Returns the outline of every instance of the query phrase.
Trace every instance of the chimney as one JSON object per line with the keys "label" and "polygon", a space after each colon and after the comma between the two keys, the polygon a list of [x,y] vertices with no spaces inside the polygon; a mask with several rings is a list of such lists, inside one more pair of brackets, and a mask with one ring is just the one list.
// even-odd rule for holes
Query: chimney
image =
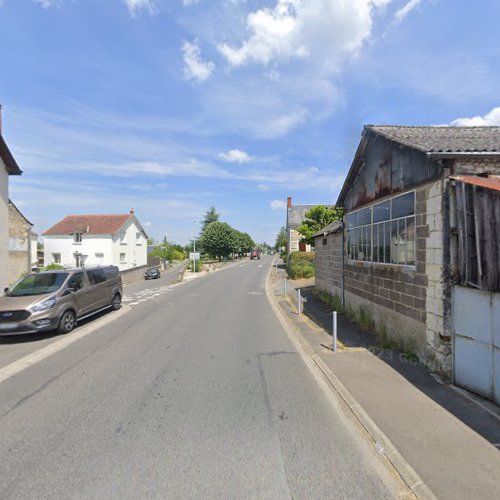
{"label": "chimney", "polygon": [[287,199],[287,208],[291,208],[292,206],[292,198],[289,196]]}
{"label": "chimney", "polygon": [[133,215],[134,215],[134,210],[132,207],[130,210],[130,214]]}

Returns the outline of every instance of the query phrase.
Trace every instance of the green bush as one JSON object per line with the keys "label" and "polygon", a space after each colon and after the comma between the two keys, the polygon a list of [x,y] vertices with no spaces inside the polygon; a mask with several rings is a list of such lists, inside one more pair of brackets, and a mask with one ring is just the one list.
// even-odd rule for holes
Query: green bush
{"label": "green bush", "polygon": [[315,259],[315,253],[313,252],[309,252],[295,251],[290,253],[289,260],[291,262],[299,262],[301,261],[310,262],[314,263]]}
{"label": "green bush", "polygon": [[311,252],[302,252],[299,251],[291,253],[288,259],[287,268],[288,274],[291,279],[312,278],[315,274],[315,270],[314,259],[315,255]]}
{"label": "green bush", "polygon": [[300,261],[298,262],[291,262],[288,267],[288,273],[290,278],[293,279],[309,278],[313,277],[315,273],[315,269],[313,264],[308,262]]}
{"label": "green bush", "polygon": [[62,265],[54,263],[51,263],[43,268],[42,271],[59,270],[63,270],[64,268]]}
{"label": "green bush", "polygon": [[[200,272],[201,270],[202,263],[201,260],[196,260],[195,263],[194,268],[194,272]],[[193,271],[193,261],[191,260],[190,262],[189,269]]]}

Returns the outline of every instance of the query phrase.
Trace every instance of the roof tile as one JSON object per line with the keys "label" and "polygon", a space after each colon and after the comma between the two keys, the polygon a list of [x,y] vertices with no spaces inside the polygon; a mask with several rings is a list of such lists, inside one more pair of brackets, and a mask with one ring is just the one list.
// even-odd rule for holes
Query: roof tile
{"label": "roof tile", "polygon": [[132,215],[130,214],[119,214],[117,215],[69,215],[44,232],[43,235],[69,235],[76,231],[80,231],[86,234],[116,234]]}

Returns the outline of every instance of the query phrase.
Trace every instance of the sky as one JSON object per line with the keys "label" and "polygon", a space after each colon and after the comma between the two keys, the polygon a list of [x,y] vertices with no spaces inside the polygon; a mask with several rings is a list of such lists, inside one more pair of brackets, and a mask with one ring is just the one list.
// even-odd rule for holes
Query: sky
{"label": "sky", "polygon": [[499,0],[189,0],[0,0],[0,101],[3,105],[3,135],[24,174],[10,179],[10,196],[40,233],[68,214],[126,213],[132,208],[150,236],[185,243],[199,231],[199,221],[212,204],[221,214],[221,219],[259,241],[273,243],[279,228],[285,224],[287,195],[297,204],[334,204],[366,124],[445,125],[500,125],[500,4]]}

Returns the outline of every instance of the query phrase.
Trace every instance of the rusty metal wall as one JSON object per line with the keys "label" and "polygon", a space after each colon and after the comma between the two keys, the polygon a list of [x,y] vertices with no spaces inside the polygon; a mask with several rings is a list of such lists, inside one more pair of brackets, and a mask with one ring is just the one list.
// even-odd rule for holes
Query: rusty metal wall
{"label": "rusty metal wall", "polygon": [[344,204],[348,211],[370,203],[385,196],[395,194],[440,177],[442,173],[442,169],[435,161],[431,160],[422,152],[402,146],[370,132],[366,132],[367,136],[363,140],[368,141],[366,150],[362,157],[356,158],[359,168],[358,173],[348,191]]}

